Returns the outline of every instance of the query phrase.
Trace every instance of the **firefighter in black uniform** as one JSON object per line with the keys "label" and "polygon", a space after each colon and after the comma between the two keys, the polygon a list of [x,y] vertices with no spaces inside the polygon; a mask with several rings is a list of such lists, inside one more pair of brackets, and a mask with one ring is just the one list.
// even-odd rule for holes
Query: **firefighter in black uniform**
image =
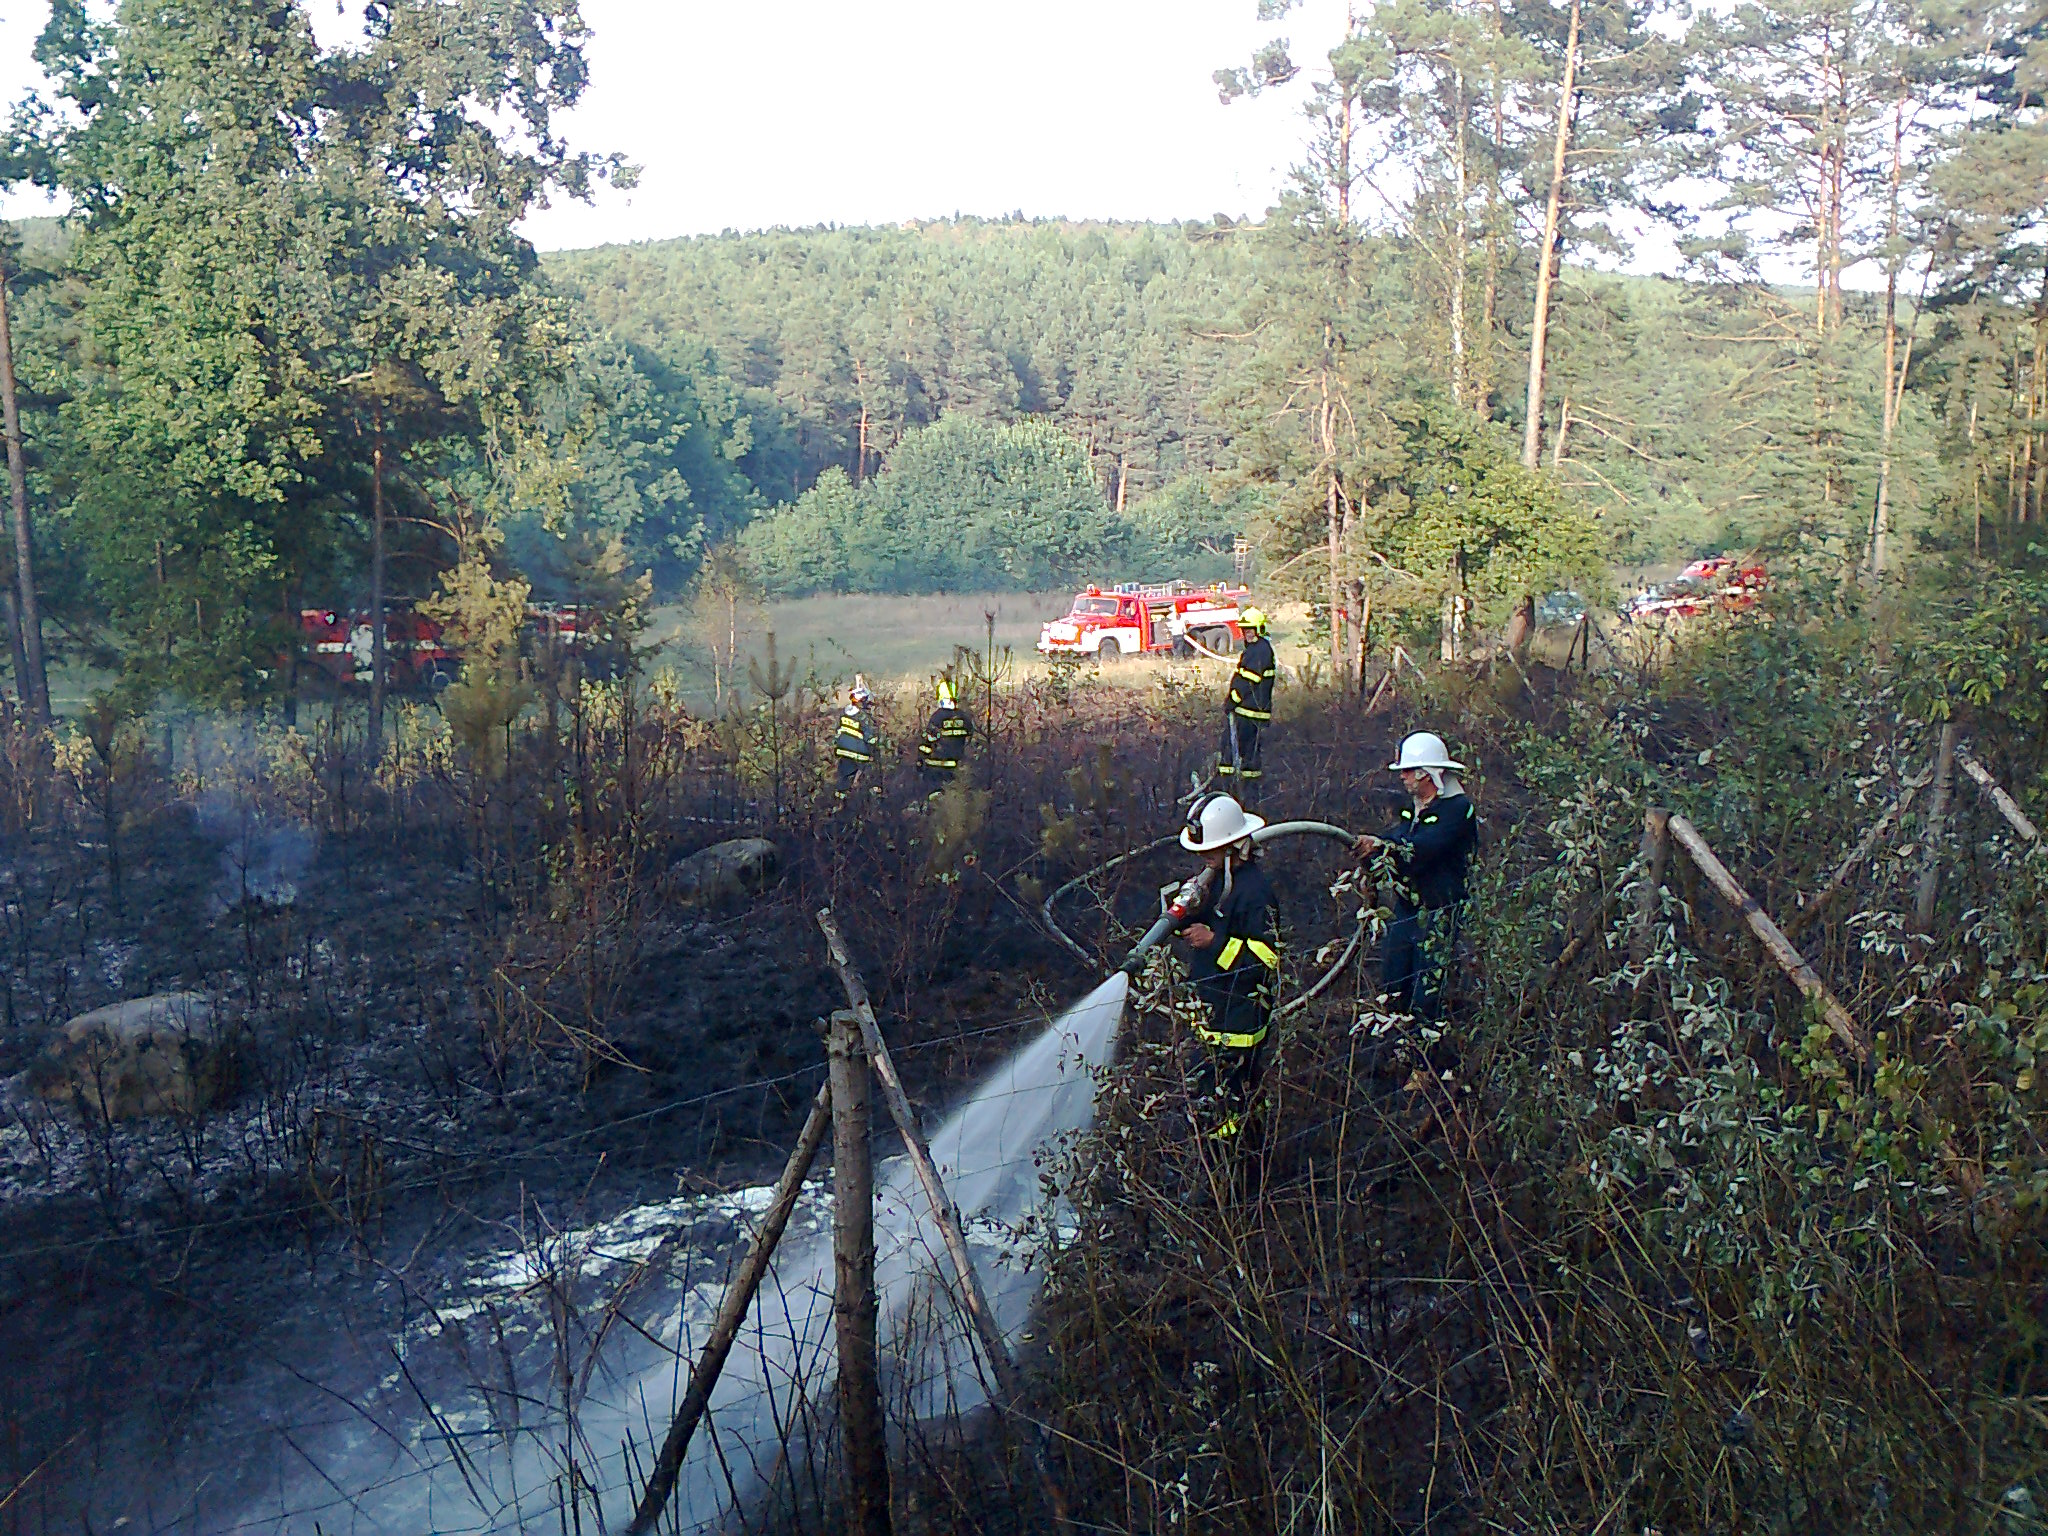
{"label": "firefighter in black uniform", "polygon": [[875,744],[868,708],[874,696],[864,683],[857,682],[849,694],[849,701],[839,717],[835,739],[835,754],[837,761],[837,797],[844,801],[863,769],[874,760]]}
{"label": "firefighter in black uniform", "polygon": [[1207,1051],[1198,1077],[1204,1097],[1213,1093],[1221,1098],[1221,1115],[1212,1134],[1224,1142],[1237,1138],[1249,1113],[1270,1018],[1279,965],[1273,891],[1256,861],[1251,835],[1265,824],[1262,818],[1246,813],[1231,796],[1214,792],[1195,801],[1179,840],[1184,848],[1201,855],[1214,873],[1206,900],[1179,936],[1190,947],[1189,973],[1208,1020],[1196,1030]]}
{"label": "firefighter in black uniform", "polygon": [[963,765],[968,739],[972,732],[971,720],[957,705],[955,690],[951,680],[940,678],[935,689],[937,706],[928,721],[918,743],[919,772],[929,785],[942,786],[953,781]]}
{"label": "firefighter in black uniform", "polygon": [[1272,696],[1277,670],[1273,647],[1266,633],[1267,621],[1261,609],[1246,608],[1240,618],[1240,629],[1249,636],[1235,664],[1225,700],[1225,729],[1218,775],[1243,798],[1248,798],[1262,780],[1262,735],[1271,722]]}
{"label": "firefighter in black uniform", "polygon": [[1475,807],[1457,777],[1464,765],[1450,758],[1444,741],[1432,732],[1408,735],[1391,770],[1399,773],[1413,803],[1383,834],[1359,837],[1355,849],[1365,857],[1387,848],[1393,855],[1397,877],[1395,903],[1382,957],[1382,987],[1396,1007],[1422,1021],[1434,1022],[1441,1006],[1446,973],[1455,948],[1463,902],[1467,894],[1467,865],[1479,838]]}

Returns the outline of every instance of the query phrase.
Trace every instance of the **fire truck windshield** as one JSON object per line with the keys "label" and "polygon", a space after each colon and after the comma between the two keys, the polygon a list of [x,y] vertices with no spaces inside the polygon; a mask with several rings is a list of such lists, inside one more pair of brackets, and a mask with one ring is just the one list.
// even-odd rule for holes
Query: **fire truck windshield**
{"label": "fire truck windshield", "polygon": [[1076,597],[1072,611],[1076,616],[1111,616],[1118,612],[1118,602],[1116,598],[1102,597]]}

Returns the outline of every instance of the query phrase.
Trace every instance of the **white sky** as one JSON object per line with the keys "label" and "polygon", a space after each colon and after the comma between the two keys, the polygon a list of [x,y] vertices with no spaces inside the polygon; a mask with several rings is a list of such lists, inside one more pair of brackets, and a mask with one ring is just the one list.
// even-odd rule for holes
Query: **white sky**
{"label": "white sky", "polygon": [[[1311,0],[1279,26],[1258,22],[1252,0],[632,0],[583,0],[593,84],[568,126],[579,148],[621,152],[644,169],[638,189],[537,212],[527,233],[543,250],[778,225],[894,222],[962,213],[1165,220],[1261,214],[1284,183],[1304,132],[1295,96],[1221,105],[1210,77],[1277,33],[1290,38],[1301,61],[1317,61],[1341,30],[1344,0]],[[48,0],[0,0],[0,100],[10,105],[39,81],[30,50],[49,13]],[[309,0],[323,42],[343,43],[358,23],[360,4]],[[0,204],[12,216],[51,211],[39,196],[18,194]]]}

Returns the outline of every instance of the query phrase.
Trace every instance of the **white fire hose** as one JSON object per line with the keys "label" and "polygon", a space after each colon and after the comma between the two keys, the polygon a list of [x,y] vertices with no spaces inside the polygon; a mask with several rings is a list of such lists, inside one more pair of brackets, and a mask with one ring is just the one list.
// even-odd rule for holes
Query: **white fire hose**
{"label": "white fire hose", "polygon": [[[1041,915],[1050,934],[1091,967],[1096,958],[1059,926],[1053,915],[1054,904],[1068,892],[1082,886],[1124,862],[1146,855],[1177,841],[1177,835],[1170,834],[1140,848],[1119,855],[1070,880],[1051,892],[1041,905]],[[1323,993],[1351,963],[1364,941],[1368,923],[1362,915],[1338,959],[1306,991],[1273,1011],[1277,1019],[1293,1013]],[[1356,841],[1352,833],[1332,824],[1308,819],[1270,823],[1250,835],[1256,846],[1288,837],[1306,835],[1333,838],[1349,847]],[[1127,966],[1168,937],[1179,925],[1179,919],[1167,913],[1152,925],[1125,961]]]}

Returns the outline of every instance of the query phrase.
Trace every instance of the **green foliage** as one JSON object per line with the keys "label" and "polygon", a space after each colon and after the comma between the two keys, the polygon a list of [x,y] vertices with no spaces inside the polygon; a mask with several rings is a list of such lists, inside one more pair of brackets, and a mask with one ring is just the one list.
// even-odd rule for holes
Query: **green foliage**
{"label": "green foliage", "polygon": [[615,540],[662,597],[672,597],[687,583],[708,546],[729,538],[755,514],[760,498],[737,466],[747,441],[747,423],[734,415],[730,393],[701,356],[691,372],[671,366],[652,354],[601,335],[578,336],[567,376],[541,396],[538,430],[570,469],[557,501],[517,513],[505,522],[508,558],[535,577],[536,590],[547,599],[572,600],[577,594],[550,575],[557,558],[551,546],[574,536]]}
{"label": "green foliage", "polygon": [[[575,6],[506,21],[491,0],[408,0],[371,9],[361,46],[322,54],[301,6],[120,6],[108,20],[59,3],[37,49],[70,109],[31,117],[33,161],[72,198],[68,341],[49,366],[67,400],[43,456],[69,547],[83,556],[94,611],[138,695],[170,688],[202,702],[247,703],[264,693],[300,600],[356,598],[372,503],[381,493],[410,530],[441,526],[466,551],[505,509],[549,494],[527,445],[538,386],[560,369],[561,315],[536,286],[533,254],[513,226],[549,187],[579,192],[613,166],[569,151],[546,127],[549,112],[573,103],[583,82]],[[448,559],[446,533],[400,546],[433,564]]]}
{"label": "green foliage", "polygon": [[836,467],[797,502],[751,525],[741,540],[766,590],[783,594],[825,590],[908,592],[995,587],[1030,590],[1078,578],[1127,558],[1131,531],[1105,508],[1084,447],[1047,422],[1031,419],[1005,426],[966,416],[949,416],[904,438],[881,473],[858,488]]}
{"label": "green foliage", "polygon": [[1043,414],[1087,446],[1097,480],[1129,503],[1185,473],[1214,469],[1224,461],[1224,433],[1203,402],[1221,381],[1226,349],[1200,332],[1222,312],[1247,273],[1242,249],[1166,226],[963,220],[898,229],[826,229],[684,240],[550,256],[547,270],[599,326],[650,352],[674,359],[702,349],[732,389],[749,433],[737,461],[764,499],[791,502],[835,464],[858,486],[914,431],[948,412],[1000,420]]}
{"label": "green foliage", "polygon": [[1259,496],[1249,488],[1229,485],[1218,477],[1188,475],[1177,478],[1157,493],[1147,497],[1131,509],[1135,547],[1142,552],[1141,563],[1154,570],[1199,583],[1220,579],[1233,574],[1233,542],[1260,518]]}
{"label": "green foliage", "polygon": [[1418,407],[1391,412],[1400,447],[1399,467],[1379,482],[1360,514],[1358,534],[1372,548],[1416,579],[1390,588],[1390,606],[1435,614],[1437,596],[1444,590],[1466,590],[1480,615],[1499,623],[1522,594],[1573,588],[1594,599],[1606,596],[1609,549],[1605,534],[1582,509],[1566,501],[1551,477],[1520,465],[1515,442],[1505,430],[1453,409]]}
{"label": "green foliage", "polygon": [[[2041,740],[2048,731],[2048,576],[2034,563],[2028,568],[1990,568],[1966,564],[1952,580],[1923,594],[1921,620],[1908,638],[1899,663],[1906,703],[1918,718],[1944,721],[1992,710]],[[2035,563],[2048,552],[2031,546]]]}
{"label": "green foliage", "polygon": [[443,575],[443,592],[421,604],[421,611],[441,624],[450,644],[465,656],[461,674],[443,693],[440,706],[455,738],[485,777],[498,778],[509,770],[509,727],[537,696],[520,663],[519,644],[530,589],[522,581],[499,581],[482,560],[471,558]]}

